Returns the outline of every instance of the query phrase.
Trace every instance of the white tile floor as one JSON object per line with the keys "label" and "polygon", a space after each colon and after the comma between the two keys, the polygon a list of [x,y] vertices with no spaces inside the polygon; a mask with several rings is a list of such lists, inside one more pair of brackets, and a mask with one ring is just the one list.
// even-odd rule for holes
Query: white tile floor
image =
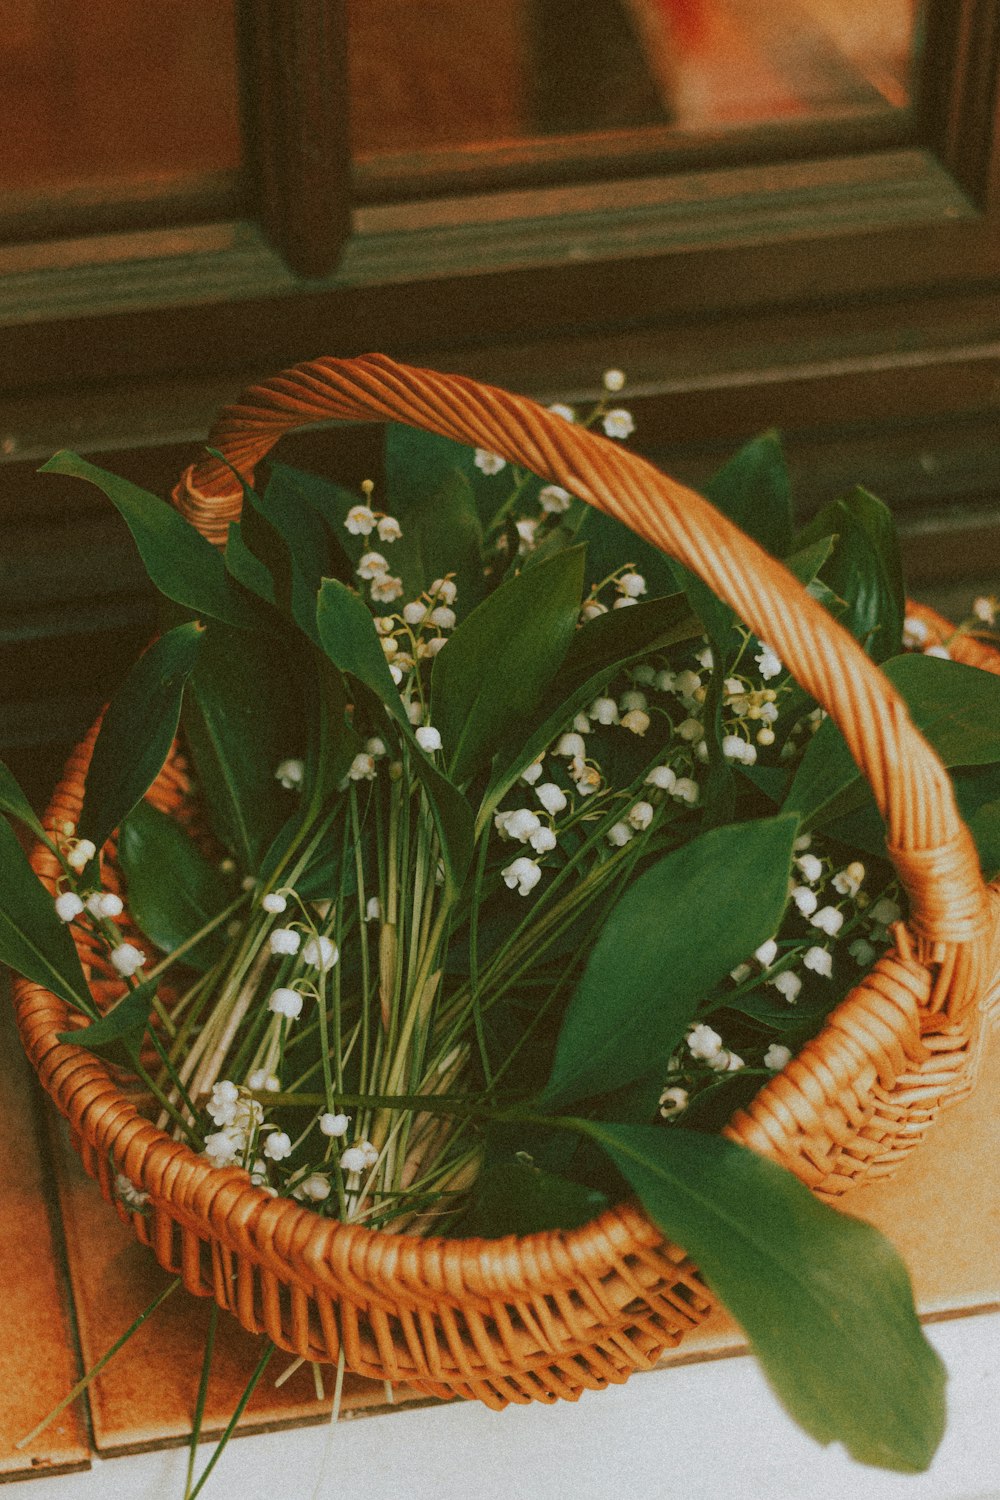
{"label": "white tile floor", "polygon": [[[635,1377],[626,1387],[583,1397],[577,1405],[517,1408],[498,1414],[465,1403],[343,1422],[335,1430],[315,1428],[243,1439],[231,1444],[206,1488],[207,1499],[276,1500],[504,1500],[738,1500],[1000,1500],[1000,1313],[965,1317],[933,1325],[927,1331],[949,1368],[949,1430],[930,1471],[920,1476],[898,1476],[860,1467],[836,1449],[821,1449],[797,1430],[777,1406],[750,1358],[721,1359]],[[175,1450],[98,1462],[89,1473],[28,1481],[5,1492],[29,1500],[181,1500],[185,1453]]]}

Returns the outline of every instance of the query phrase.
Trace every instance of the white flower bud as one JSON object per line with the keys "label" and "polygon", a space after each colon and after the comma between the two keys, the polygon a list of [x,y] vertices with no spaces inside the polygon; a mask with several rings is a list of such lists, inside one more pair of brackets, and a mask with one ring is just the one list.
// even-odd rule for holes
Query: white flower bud
{"label": "white flower bud", "polygon": [[302,785],[305,769],[304,762],[300,759],[287,759],[280,763],[275,772],[275,778],[284,789],[291,790],[296,790]]}
{"label": "white flower bud", "polygon": [[268,1008],[273,1013],[291,1020],[295,1019],[301,1014],[303,1003],[303,996],[295,990],[290,988],[278,988],[271,995],[268,1002]]}
{"label": "white flower bud", "polygon": [[634,600],[647,592],[647,583],[643,575],[636,572],[627,572],[618,579],[615,586],[619,593]]}
{"label": "white flower bud", "polygon": [[474,455],[475,466],[486,475],[493,475],[501,471],[506,465],[506,460],[500,456],[480,448],[476,448]]}
{"label": "white flower bud", "polygon": [[[689,717],[680,723],[677,729],[678,736],[688,742],[694,742],[704,738],[704,731],[702,723],[695,718]],[[733,753],[727,747],[731,741],[741,745],[743,741],[739,741],[733,736],[727,736],[723,743],[723,750],[726,755]]]}
{"label": "white flower bud", "polygon": [[417,728],[415,734],[416,741],[425,752],[432,753],[442,749],[442,741],[439,731],[430,725]]}
{"label": "white flower bud", "polygon": [[790,1061],[793,1054],[788,1047],[778,1043],[771,1043],[764,1057],[764,1066],[775,1071],[782,1071]]}
{"label": "white flower bud", "polygon": [[282,956],[294,955],[298,952],[301,942],[301,934],[293,928],[276,928],[269,934],[269,944],[271,955]]}
{"label": "white flower bud", "polygon": [[925,622],[917,617],[909,617],[905,620],[902,635],[902,645],[909,650],[915,650],[921,648],[927,643],[929,636],[929,629]]}
{"label": "white flower bud", "polygon": [[360,1173],[366,1169],[367,1159],[366,1154],[359,1146],[353,1146],[346,1149],[340,1157],[340,1164],[345,1173]]}
{"label": "white flower bud", "polygon": [[543,825],[529,837],[528,841],[536,853],[543,854],[549,852],[557,847],[557,836],[551,828]]}
{"label": "white flower bud", "polygon": [[562,734],[555,747],[554,753],[559,756],[569,758],[586,756],[586,747],[583,737],[576,732]]}
{"label": "white flower bud", "polygon": [[669,1119],[678,1115],[686,1109],[689,1101],[689,1096],[686,1090],[678,1086],[673,1086],[664,1090],[659,1099],[659,1112],[662,1118]]}
{"label": "white flower bud", "polygon": [[775,938],[770,938],[754,952],[754,958],[762,967],[767,968],[773,964],[778,952],[778,946]]}
{"label": "white flower bud", "polygon": [[520,779],[529,785],[534,785],[538,780],[543,772],[542,758],[539,758],[528,766],[521,774]]}
{"label": "white flower bud", "polygon": [[384,515],[378,520],[377,529],[380,540],[386,543],[392,544],[400,539],[402,535],[402,530],[398,519],[390,515]]}
{"label": "white flower bud", "polygon": [[371,596],[373,601],[379,603],[391,603],[400,597],[403,591],[402,579],[393,577],[386,572],[379,572],[371,579]]}
{"label": "white flower bud", "polygon": [[612,368],[605,371],[602,377],[602,382],[604,389],[610,393],[617,393],[621,391],[624,386],[626,377],[620,369]]}
{"label": "white flower bud", "polygon": [[431,623],[439,630],[450,630],[454,628],[456,623],[456,616],[454,610],[444,604],[433,609],[430,616]]}
{"label": "white flower bud", "polygon": [[619,610],[628,607],[634,607],[638,602],[637,598],[627,595],[621,595],[614,601],[613,608]]}
{"label": "white flower bud", "polygon": [[630,825],[637,831],[643,831],[649,827],[654,815],[654,807],[647,801],[642,800],[635,803],[627,814],[627,819]]}
{"label": "white flower bud", "polygon": [[698,1023],[687,1032],[686,1040],[688,1048],[692,1056],[704,1060],[709,1061],[719,1055],[722,1048],[722,1040],[718,1033],[704,1023]]}
{"label": "white flower bud", "polygon": [[558,785],[552,782],[545,782],[535,788],[535,793],[545,810],[551,815],[555,816],[567,807],[568,801],[566,795]]}
{"label": "white flower bud", "polygon": [[619,821],[610,827],[606,835],[609,843],[615,847],[622,847],[634,837],[634,830],[625,821]]}
{"label": "white flower bud", "polygon": [[641,710],[632,710],[623,715],[621,722],[622,726],[630,732],[641,737],[648,731],[651,722],[649,714]]}
{"label": "white flower bud", "polygon": [[370,754],[360,751],[353,759],[348,771],[348,779],[352,781],[359,781],[363,779],[373,780],[376,773],[376,766],[374,758]]}
{"label": "white flower bud", "polygon": [[350,1117],[342,1113],[327,1113],[321,1115],[318,1122],[320,1131],[327,1138],[340,1138],[346,1133],[350,1123]]}
{"label": "white flower bud", "polygon": [[588,712],[588,716],[604,726],[608,726],[619,723],[619,708],[613,698],[607,697],[600,697],[592,703]]}
{"label": "white flower bud", "polygon": [[806,854],[795,860],[795,864],[808,884],[813,884],[820,879],[823,873],[823,864],[814,854]]}
{"label": "white flower bud", "polygon": [[365,911],[365,918],[366,922],[380,920],[382,916],[382,908],[379,896],[370,896],[367,901]]}
{"label": "white flower bud", "polygon": [[815,912],[818,906],[818,899],[815,892],[805,886],[794,886],[790,892],[790,896],[801,915],[809,917]]}
{"label": "white flower bud", "polygon": [[54,904],[56,913],[60,920],[65,923],[71,922],[85,910],[84,903],[76,893],[67,890],[56,897]]}
{"label": "white flower bud", "polygon": [[824,977],[832,978],[832,956],[828,950],[814,945],[806,951],[802,960],[804,967]]}
{"label": "white flower bud", "polygon": [[290,1138],[285,1132],[279,1130],[269,1132],[263,1144],[262,1151],[264,1157],[274,1161],[280,1161],[288,1157],[292,1151],[292,1144]]}
{"label": "white flower bud", "polygon": [[575,414],[574,409],[565,404],[556,402],[547,408],[550,413],[561,417],[565,420],[571,422],[575,421]]}
{"label": "white flower bud", "polygon": [[517,888],[519,894],[526,897],[541,879],[541,870],[537,862],[526,856],[521,856],[501,871],[505,884],[511,889]]}
{"label": "white flower bud", "polygon": [[843,912],[832,906],[825,906],[810,918],[812,924],[831,936],[836,936],[843,924],[844,919]]}
{"label": "white flower bud", "polygon": [[590,599],[584,603],[581,612],[581,619],[585,622],[589,622],[608,612],[606,605],[594,599]]}
{"label": "white flower bud", "polygon": [[378,575],[387,573],[388,565],[386,558],[376,551],[368,551],[362,555],[355,570],[358,576],[364,580],[374,580]]}
{"label": "white flower bud", "polygon": [[111,962],[117,973],[124,977],[132,977],[146,962],[146,956],[141,950],[131,943],[126,942],[114,948],[110,955]]}
{"label": "white flower bud", "polygon": [[602,425],[605,433],[609,438],[626,439],[635,429],[635,424],[630,412],[623,408],[615,408],[605,413],[602,419]]}
{"label": "white flower bud", "polygon": [[558,485],[548,485],[543,487],[539,493],[539,502],[543,511],[548,514],[560,514],[568,510],[571,502],[571,497],[568,491]]}
{"label": "white flower bud", "polygon": [[283,913],[287,908],[287,901],[284,896],[276,892],[268,892],[261,899],[262,910],[270,914],[275,915]]}
{"label": "white flower bud", "polygon": [[453,604],[458,597],[458,585],[453,578],[435,578],[429,590],[435,599],[440,599],[442,604]]}
{"label": "white flower bud", "polygon": [[85,904],[88,912],[97,919],[110,919],[120,915],[123,910],[123,902],[116,893],[100,891],[91,894],[87,899]]}
{"label": "white flower bud", "polygon": [[420,600],[407,602],[402,609],[402,616],[405,622],[412,626],[420,626],[428,615],[428,607],[426,603]]}
{"label": "white flower bud", "polygon": [[310,940],[305,945],[302,951],[303,962],[324,972],[335,966],[339,959],[339,951],[336,944],[329,937],[321,936]]}
{"label": "white flower bud", "polygon": [[697,804],[700,795],[697,783],[689,778],[683,777],[676,780],[671,794],[673,798],[692,806]]}
{"label": "white flower bud", "polygon": [[660,765],[652,768],[645,778],[645,784],[650,785],[667,792],[671,792],[675,787],[677,778],[672,768],[666,765]]}
{"label": "white flower bud", "polygon": [[788,1004],[792,1004],[796,1002],[802,987],[801,978],[791,970],[784,970],[767,982],[779,991]]}
{"label": "white flower bud", "polygon": [[322,1202],[330,1196],[331,1190],[330,1180],[320,1174],[310,1174],[300,1185],[300,1190],[303,1196],[315,1202]]}
{"label": "white flower bud", "polygon": [[368,536],[376,524],[376,518],[371,508],[363,504],[356,504],[349,509],[344,521],[345,528],[350,534]]}
{"label": "white flower bud", "polygon": [[70,851],[66,854],[66,860],[70,867],[77,873],[81,873],[97,852],[95,844],[90,839],[82,839],[77,841]]}
{"label": "white flower bud", "polygon": [[781,674],[784,669],[780,659],[771,647],[767,646],[764,642],[760,642],[760,650],[754,657],[762,678],[767,681]]}
{"label": "white flower bud", "polygon": [[523,808],[508,812],[505,816],[504,831],[507,837],[526,843],[541,826],[541,822],[539,818],[531,809]]}

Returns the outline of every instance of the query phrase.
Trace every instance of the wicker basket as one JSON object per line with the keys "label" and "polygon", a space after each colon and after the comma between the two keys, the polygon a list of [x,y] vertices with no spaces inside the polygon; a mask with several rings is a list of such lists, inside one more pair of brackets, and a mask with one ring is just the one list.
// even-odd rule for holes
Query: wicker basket
{"label": "wicker basket", "polygon": [[[939,1109],[972,1085],[983,1016],[1000,989],[1000,892],[983,884],[972,840],[957,813],[948,775],[912,724],[898,695],[852,640],[779,564],[698,496],[629,452],[518,397],[460,378],[418,370],[372,356],[305,363],[246,393],[217,422],[210,440],[245,477],[284,431],[319,420],[389,418],[501,454],[617,517],[695,572],[779,653],[796,678],[838,721],[886,819],[891,856],[909,897],[912,919],[894,929],[895,946],[831,1015],[822,1032],[731,1121],[726,1135],[784,1164],[819,1193],[834,1198],[865,1177],[887,1175],[917,1146]],[[14,987],[19,1024],[31,1061],[71,1126],[86,1167],[109,1197],[116,1170],[150,1195],[148,1215],[122,1213],[165,1268],[179,1272],[192,1293],[213,1296],[249,1329],[310,1360],[336,1361],[342,1348],[350,1370],[436,1395],[475,1397],[493,1406],[578,1396],[650,1365],[711,1310],[711,1299],[693,1266],[630,1204],[619,1205],[582,1229],[491,1241],[418,1238],[343,1226],[255,1188],[238,1168],[216,1169],[141,1117],[94,1055],[56,1040],[69,1023],[65,1003],[23,980]],[[213,541],[221,542],[242,501],[231,470],[212,458],[188,470],[174,495],[179,508]],[[71,758],[47,816],[49,824],[77,819],[93,733]],[[189,799],[183,757],[176,751],[150,794],[159,807],[177,813]],[[83,948],[99,1000],[121,985]],[[50,883],[57,873],[49,852],[39,847],[33,866]],[[1000,657],[969,642],[970,658],[997,671]],[[109,884],[115,880],[113,846],[108,849]]]}

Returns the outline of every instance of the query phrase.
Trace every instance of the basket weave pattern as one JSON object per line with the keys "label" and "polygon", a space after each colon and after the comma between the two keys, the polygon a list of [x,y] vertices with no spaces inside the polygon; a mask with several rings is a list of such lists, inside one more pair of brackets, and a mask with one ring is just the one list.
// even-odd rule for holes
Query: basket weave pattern
{"label": "basket weave pattern", "polygon": [[[894,947],[829,1017],[821,1033],[730,1122],[725,1134],[785,1165],[817,1192],[833,1198],[866,1177],[887,1175],[917,1146],[941,1107],[967,1093],[974,1080],[983,1020],[1000,995],[1000,892],[982,882],[972,840],[958,816],[948,775],[914,727],[899,696],[853,641],[779,564],[698,496],[630,453],[524,400],[489,387],[368,357],[303,364],[248,392],[218,420],[209,440],[246,479],[283,431],[329,418],[396,419],[501,454],[617,517],[703,578],[781,657],[795,677],[839,723],[886,819],[890,853],[910,900],[911,920],[894,928]],[[24,1043],[44,1085],[69,1121],[85,1166],[111,1199],[114,1174],[121,1171],[151,1198],[147,1215],[117,1210],[192,1293],[213,1296],[249,1329],[310,1360],[345,1360],[357,1374],[405,1383],[431,1395],[476,1397],[490,1405],[574,1397],[648,1366],[710,1312],[712,1300],[693,1266],[630,1203],[616,1207],[582,1229],[494,1241],[418,1238],[341,1225],[251,1186],[241,1169],[216,1169],[145,1120],[106,1067],[90,1054],[56,1039],[72,1022],[64,1003],[33,983],[15,982],[15,1002]],[[186,473],[174,494],[177,505],[213,542],[222,543],[242,500],[230,468],[208,459]],[[47,828],[77,821],[95,729],[70,759],[46,817]],[[183,815],[191,800],[183,754],[176,748],[149,795],[161,810]],[[80,950],[100,1003],[120,993],[122,984],[83,941]],[[1000,673],[1000,654],[963,639],[954,654]],[[33,854],[34,869],[53,886],[59,870],[43,846]],[[116,883],[113,842],[105,852],[107,885]],[[930,627],[945,633],[946,622],[923,610]]]}

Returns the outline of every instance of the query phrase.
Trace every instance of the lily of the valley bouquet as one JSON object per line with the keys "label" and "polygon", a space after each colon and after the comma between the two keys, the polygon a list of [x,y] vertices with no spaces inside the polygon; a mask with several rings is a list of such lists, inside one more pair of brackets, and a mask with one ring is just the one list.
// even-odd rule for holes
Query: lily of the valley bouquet
{"label": "lily of the valley bouquet", "polygon": [[[722,1138],[720,1128],[810,1038],[887,945],[904,906],[874,804],[835,726],[789,676],[779,656],[690,575],[615,521],[493,455],[399,426],[387,427],[383,476],[357,493],[275,462],[217,552],[167,504],[65,452],[46,467],[95,482],[123,514],[166,609],[162,629],[113,695],[95,743],[79,823],[41,828],[7,772],[1,802],[49,846],[62,871],[54,894],[38,882],[5,824],[0,957],[75,1006],[79,1025],[65,1039],[102,1055],[149,1118],[209,1160],[331,1219],[410,1235],[493,1236],[584,1224],[631,1193],[665,1234],[685,1248],[744,1326],[777,1392],[805,1428],[868,1461],[907,1470],[926,1466],[943,1429],[942,1370],[919,1330],[903,1265],[875,1230],[818,1202],[790,1173]],[[859,489],[795,532],[780,444],[768,435],[746,446],[709,484],[708,496],[786,563],[884,668],[948,763],[990,875],[1000,859],[1000,682],[935,650],[904,654],[904,601],[892,521],[881,503]],[[179,733],[178,777],[194,788],[176,817],[144,798]],[[632,427],[612,371],[588,421],[623,439]],[[89,987],[78,955],[100,956],[120,982]],[[142,1212],[143,1195],[122,1175],[116,1189],[128,1211]]]}

